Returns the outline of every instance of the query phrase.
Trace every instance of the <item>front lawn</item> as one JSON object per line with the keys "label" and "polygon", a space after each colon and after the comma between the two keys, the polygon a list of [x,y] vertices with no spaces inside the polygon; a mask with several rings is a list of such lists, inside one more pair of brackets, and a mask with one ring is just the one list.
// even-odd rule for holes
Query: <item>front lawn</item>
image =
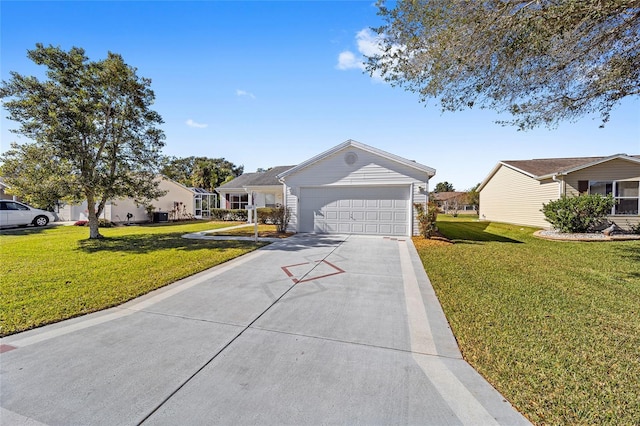
{"label": "front lawn", "polygon": [[453,219],[442,215],[438,222],[439,231],[455,243],[413,239],[466,360],[494,385],[516,408],[536,424],[638,424],[640,415],[640,242],[563,242],[542,240],[531,236],[535,229],[502,224]]}
{"label": "front lawn", "polygon": [[64,226],[18,230],[3,230],[0,236],[0,254],[4,271],[0,278],[0,335],[6,335],[117,305],[175,281],[237,257],[265,244],[252,242],[195,240],[181,238],[183,234],[231,226],[237,223],[205,222],[201,221],[178,224],[100,228],[105,240],[88,240],[89,229],[85,227]]}

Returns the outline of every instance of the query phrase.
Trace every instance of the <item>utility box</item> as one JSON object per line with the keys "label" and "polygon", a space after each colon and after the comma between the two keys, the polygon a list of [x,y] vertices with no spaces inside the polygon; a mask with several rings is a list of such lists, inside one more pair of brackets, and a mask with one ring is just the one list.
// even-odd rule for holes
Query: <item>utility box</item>
{"label": "utility box", "polygon": [[157,223],[168,222],[168,212],[154,212],[153,215],[153,223]]}

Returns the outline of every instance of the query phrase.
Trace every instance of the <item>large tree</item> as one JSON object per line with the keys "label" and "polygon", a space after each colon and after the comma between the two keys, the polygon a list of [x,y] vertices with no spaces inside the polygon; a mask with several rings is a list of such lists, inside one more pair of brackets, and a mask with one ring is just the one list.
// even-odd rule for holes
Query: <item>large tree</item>
{"label": "large tree", "polygon": [[554,128],[562,120],[573,121],[587,114],[599,113],[604,125],[609,119],[612,108],[624,97],[640,95],[640,0],[490,0],[482,1],[448,0],[399,0],[392,9],[381,3],[379,13],[386,22],[376,30],[379,36],[381,51],[368,58],[367,71],[381,75],[393,85],[418,93],[421,101],[437,98],[443,110],[454,111],[477,106],[511,114],[513,119],[498,122],[528,129],[541,125]]}
{"label": "large tree", "polygon": [[437,183],[434,189],[434,192],[438,193],[443,192],[450,192],[455,191],[453,184],[450,183],[446,181],[445,182],[441,182]]}
{"label": "large tree", "polygon": [[243,173],[243,166],[237,166],[233,163],[223,158],[218,158],[198,157],[192,156],[184,158],[170,157],[165,159],[164,164],[161,169],[161,173],[168,177],[189,187],[196,187],[206,189],[211,192],[217,187],[229,180],[235,178]]}
{"label": "large tree", "polygon": [[[161,116],[150,108],[155,98],[149,79],[138,77],[136,69],[126,64],[120,55],[109,52],[105,60],[90,61],[83,49],[75,47],[66,52],[58,47],[37,44],[35,49],[27,51],[28,57],[37,64],[47,67],[46,80],[11,72],[11,79],[0,86],[0,95],[11,119],[21,124],[15,132],[32,140],[23,149],[16,146],[3,156],[4,163],[29,158],[24,154],[32,150],[51,159],[45,164],[33,159],[33,164],[53,176],[64,179],[68,199],[87,199],[90,238],[100,238],[98,219],[108,200],[121,197],[154,198],[161,194],[154,179],[164,143],[164,133],[157,126],[162,123]],[[13,187],[20,184],[19,176],[9,176],[6,181]]]}
{"label": "large tree", "polygon": [[11,194],[19,196],[23,201],[37,208],[53,211],[59,201],[67,197],[70,191],[69,186],[69,180],[71,169],[68,163],[64,162],[57,158],[51,150],[33,143],[20,144],[12,143],[10,149],[1,156],[3,162],[0,166],[0,175],[10,186]]}

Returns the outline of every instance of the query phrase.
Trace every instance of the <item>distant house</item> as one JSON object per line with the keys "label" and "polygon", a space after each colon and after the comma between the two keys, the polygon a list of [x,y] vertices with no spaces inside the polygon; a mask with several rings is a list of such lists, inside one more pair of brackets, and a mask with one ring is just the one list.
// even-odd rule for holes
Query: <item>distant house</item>
{"label": "distant house", "polygon": [[429,179],[435,175],[435,170],[427,166],[352,140],[348,140],[296,166],[280,166],[261,172],[244,174],[216,189],[221,195],[221,207],[232,208],[245,208],[249,203],[258,207],[284,205],[292,212],[288,230],[293,232],[406,236],[417,235],[419,231],[413,203],[427,203]]}
{"label": "distant house", "polygon": [[[165,220],[193,218],[201,219],[210,217],[210,210],[217,207],[217,194],[198,188],[189,188],[177,182],[163,176],[158,176],[159,189],[167,192],[163,196],[149,202],[153,207],[153,213],[156,213],[156,220]],[[150,219],[145,206],[139,204],[132,198],[108,200],[100,219],[101,218],[114,222],[144,222]],[[59,220],[68,221],[88,220],[87,201],[80,204],[69,204],[61,206],[58,213]]]}
{"label": "distant house", "polygon": [[435,192],[431,194],[431,201],[435,202],[441,211],[445,213],[456,212],[456,213],[463,212],[472,213],[476,212],[477,206],[469,203],[467,192],[453,191],[449,191],[445,192]]}
{"label": "distant house", "polygon": [[283,186],[277,176],[281,173],[295,166],[277,166],[264,171],[243,174],[217,188],[216,191],[220,196],[220,208],[233,209],[245,209],[247,205],[254,205],[258,207],[274,207],[283,205]]}
{"label": "distant house", "polygon": [[15,195],[7,194],[6,191],[7,189],[11,189],[10,188],[0,177],[0,199],[5,200],[11,200],[18,201],[18,197],[14,196]]}
{"label": "distant house", "polygon": [[624,229],[640,222],[640,155],[617,154],[606,157],[561,158],[508,161],[500,161],[479,186],[480,202],[479,219],[547,228],[551,227],[541,211],[543,203],[558,199],[563,195],[571,196],[585,193],[590,194],[613,195],[616,202],[608,219]]}

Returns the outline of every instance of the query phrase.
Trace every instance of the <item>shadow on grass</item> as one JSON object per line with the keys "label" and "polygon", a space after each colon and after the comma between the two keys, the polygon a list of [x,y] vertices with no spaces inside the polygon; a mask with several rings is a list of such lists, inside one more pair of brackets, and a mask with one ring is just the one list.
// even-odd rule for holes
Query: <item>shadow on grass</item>
{"label": "shadow on grass", "polygon": [[38,227],[30,225],[26,227],[6,227],[0,228],[0,235],[28,235],[39,234],[45,231],[51,230],[53,226],[48,226]]}
{"label": "shadow on grass", "polygon": [[[97,240],[93,239],[88,239],[79,241],[78,251],[79,250],[89,253],[106,252],[104,251],[116,252],[137,253],[141,254],[170,249],[187,250],[200,250],[204,248],[227,249],[255,247],[256,243],[249,241],[244,241],[226,240],[222,241],[204,240],[195,240],[182,238],[183,232],[178,233],[158,234],[141,234],[102,238]],[[268,243],[257,243],[258,248]]]}
{"label": "shadow on grass", "polygon": [[[618,250],[620,257],[629,259],[636,262],[640,266],[640,245],[635,242],[629,242],[626,244],[621,246]],[[640,279],[640,270],[628,273],[629,277],[636,279]]]}
{"label": "shadow on grass", "polygon": [[471,244],[479,242],[493,242],[516,243],[520,244],[523,242],[503,236],[490,233],[485,230],[490,224],[490,222],[439,222],[437,223],[440,233],[457,244]]}

